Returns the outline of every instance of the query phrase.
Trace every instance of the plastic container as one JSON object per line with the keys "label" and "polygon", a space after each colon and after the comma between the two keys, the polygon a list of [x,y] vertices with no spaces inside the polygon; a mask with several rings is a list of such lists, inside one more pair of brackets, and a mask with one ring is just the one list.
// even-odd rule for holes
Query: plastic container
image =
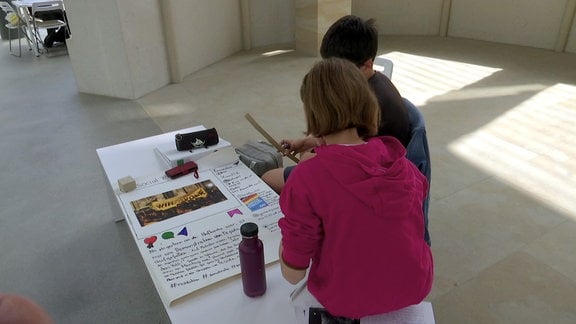
{"label": "plastic container", "polygon": [[266,277],[264,257],[263,243],[258,237],[258,226],[254,223],[245,223],[240,228],[242,239],[239,245],[239,252],[241,272],[244,293],[250,297],[255,297],[263,295],[266,290]]}

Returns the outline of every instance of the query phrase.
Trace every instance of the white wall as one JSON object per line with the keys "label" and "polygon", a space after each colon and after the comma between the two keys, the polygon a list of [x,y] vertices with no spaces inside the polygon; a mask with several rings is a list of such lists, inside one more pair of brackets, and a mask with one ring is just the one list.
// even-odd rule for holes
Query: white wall
{"label": "white wall", "polygon": [[442,0],[405,0],[401,1],[395,0],[357,0],[352,2],[352,14],[359,16],[366,19],[371,18],[376,19],[376,23],[380,34],[385,35],[438,35],[441,17]]}
{"label": "white wall", "polygon": [[576,17],[573,17],[572,25],[571,30],[569,35],[568,40],[566,47],[566,52],[576,53]]}
{"label": "white wall", "polygon": [[168,84],[169,80],[168,67],[158,3],[158,0],[141,0],[137,1],[123,0],[64,0],[72,34],[67,44],[79,91],[95,94],[133,99]]}
{"label": "white wall", "polygon": [[[242,15],[239,1],[223,0],[160,0],[169,2],[171,22],[174,33],[176,58],[181,78],[186,76],[206,66],[216,62],[242,49]],[[274,44],[289,43],[294,41],[294,0],[249,0],[250,14],[250,23],[249,21],[251,47],[259,47]]]}
{"label": "white wall", "polygon": [[181,78],[222,59],[242,49],[242,39],[240,2],[228,0],[160,0],[168,3],[165,8],[169,11],[164,17],[170,17],[166,24],[172,24],[171,28],[174,35],[173,52],[171,58],[174,62]]}
{"label": "white wall", "polygon": [[294,0],[250,0],[251,14],[251,33],[252,47],[259,47],[268,45],[288,43],[294,42],[294,38],[295,4]]}
{"label": "white wall", "polygon": [[[171,80],[179,81],[191,73],[220,60],[242,49],[242,18],[239,0],[64,0],[72,31],[72,37],[68,43],[70,58],[80,92],[132,99],[136,98],[167,85]],[[294,42],[294,0],[248,0],[251,8],[249,27],[253,47]]]}
{"label": "white wall", "polygon": [[[242,49],[242,14],[239,0],[64,0],[73,35],[67,44],[79,91],[109,96],[133,99],[167,85],[175,74],[181,79]],[[441,31],[447,31],[447,36],[468,38],[553,49],[558,46],[561,31],[568,35],[565,51],[576,53],[576,22],[566,20],[567,12],[576,7],[576,0],[357,0],[352,2],[352,14],[367,18],[375,18],[381,34],[410,35],[439,35]],[[295,0],[246,0],[250,5],[250,37],[252,47],[294,42],[295,18]]]}
{"label": "white wall", "polygon": [[376,18],[380,34],[405,35],[439,35],[474,39],[535,47],[563,51],[562,33],[566,34],[566,29],[571,29],[565,51],[576,52],[576,21],[563,21],[576,6],[576,0],[406,0],[402,1],[394,0],[357,0],[352,2],[352,13],[365,18]]}
{"label": "white wall", "polygon": [[563,16],[566,0],[453,0],[452,1],[448,35],[452,36],[528,46],[550,49],[554,49],[560,28],[561,21]]}
{"label": "white wall", "polygon": [[158,0],[117,0],[124,42],[128,59],[128,64],[132,81],[135,86],[134,98],[137,98],[147,93],[169,84],[169,79],[168,64],[167,60],[160,7]]}

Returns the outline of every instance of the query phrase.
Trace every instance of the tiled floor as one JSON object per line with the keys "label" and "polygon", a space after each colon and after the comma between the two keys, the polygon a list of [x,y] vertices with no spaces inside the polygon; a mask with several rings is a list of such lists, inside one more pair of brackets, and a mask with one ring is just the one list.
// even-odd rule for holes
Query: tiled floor
{"label": "tiled floor", "polygon": [[[404,96],[418,104],[425,116],[432,155],[433,174],[430,225],[436,269],[435,287],[427,300],[432,301],[437,323],[576,323],[576,145],[576,55],[529,48],[458,39],[425,37],[384,37],[381,42],[381,53],[395,61],[393,80]],[[2,181],[0,203],[0,292],[20,293],[32,297],[48,310],[57,323],[164,323],[169,322],[124,223],[112,223],[112,213],[103,176],[95,152],[97,148],[198,124],[216,127],[224,138],[236,145],[261,137],[242,116],[248,111],[277,138],[298,136],[305,129],[298,93],[301,78],[316,59],[297,55],[286,45],[240,53],[191,75],[181,84],[170,85],[135,101],[78,94],[67,56],[36,58],[26,52],[21,59],[8,55],[8,43],[2,42],[0,57],[0,140]]]}

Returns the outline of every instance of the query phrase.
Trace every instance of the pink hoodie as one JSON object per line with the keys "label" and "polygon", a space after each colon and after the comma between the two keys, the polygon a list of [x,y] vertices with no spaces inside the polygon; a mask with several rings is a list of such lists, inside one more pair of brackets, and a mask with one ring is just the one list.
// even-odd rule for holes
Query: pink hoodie
{"label": "pink hoodie", "polygon": [[279,220],[283,238],[283,258],[286,263],[296,268],[305,269],[312,263],[308,279],[308,289],[332,315],[356,318],[393,311],[422,301],[430,291],[433,279],[433,262],[431,250],[424,240],[424,225],[422,204],[427,191],[427,180],[410,161],[405,158],[405,150],[401,143],[392,137],[371,138],[366,144],[352,146],[330,145],[316,148],[317,156],[298,165],[290,175],[280,197],[280,206],[285,217]]}

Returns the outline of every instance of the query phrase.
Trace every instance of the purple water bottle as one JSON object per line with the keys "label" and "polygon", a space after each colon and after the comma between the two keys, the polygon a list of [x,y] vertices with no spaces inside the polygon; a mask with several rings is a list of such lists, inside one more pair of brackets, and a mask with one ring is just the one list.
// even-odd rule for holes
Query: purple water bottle
{"label": "purple water bottle", "polygon": [[264,258],[263,243],[258,237],[258,228],[257,224],[249,222],[242,225],[240,229],[242,237],[242,240],[239,245],[239,250],[241,273],[244,293],[250,297],[262,296],[266,290],[266,278]]}

